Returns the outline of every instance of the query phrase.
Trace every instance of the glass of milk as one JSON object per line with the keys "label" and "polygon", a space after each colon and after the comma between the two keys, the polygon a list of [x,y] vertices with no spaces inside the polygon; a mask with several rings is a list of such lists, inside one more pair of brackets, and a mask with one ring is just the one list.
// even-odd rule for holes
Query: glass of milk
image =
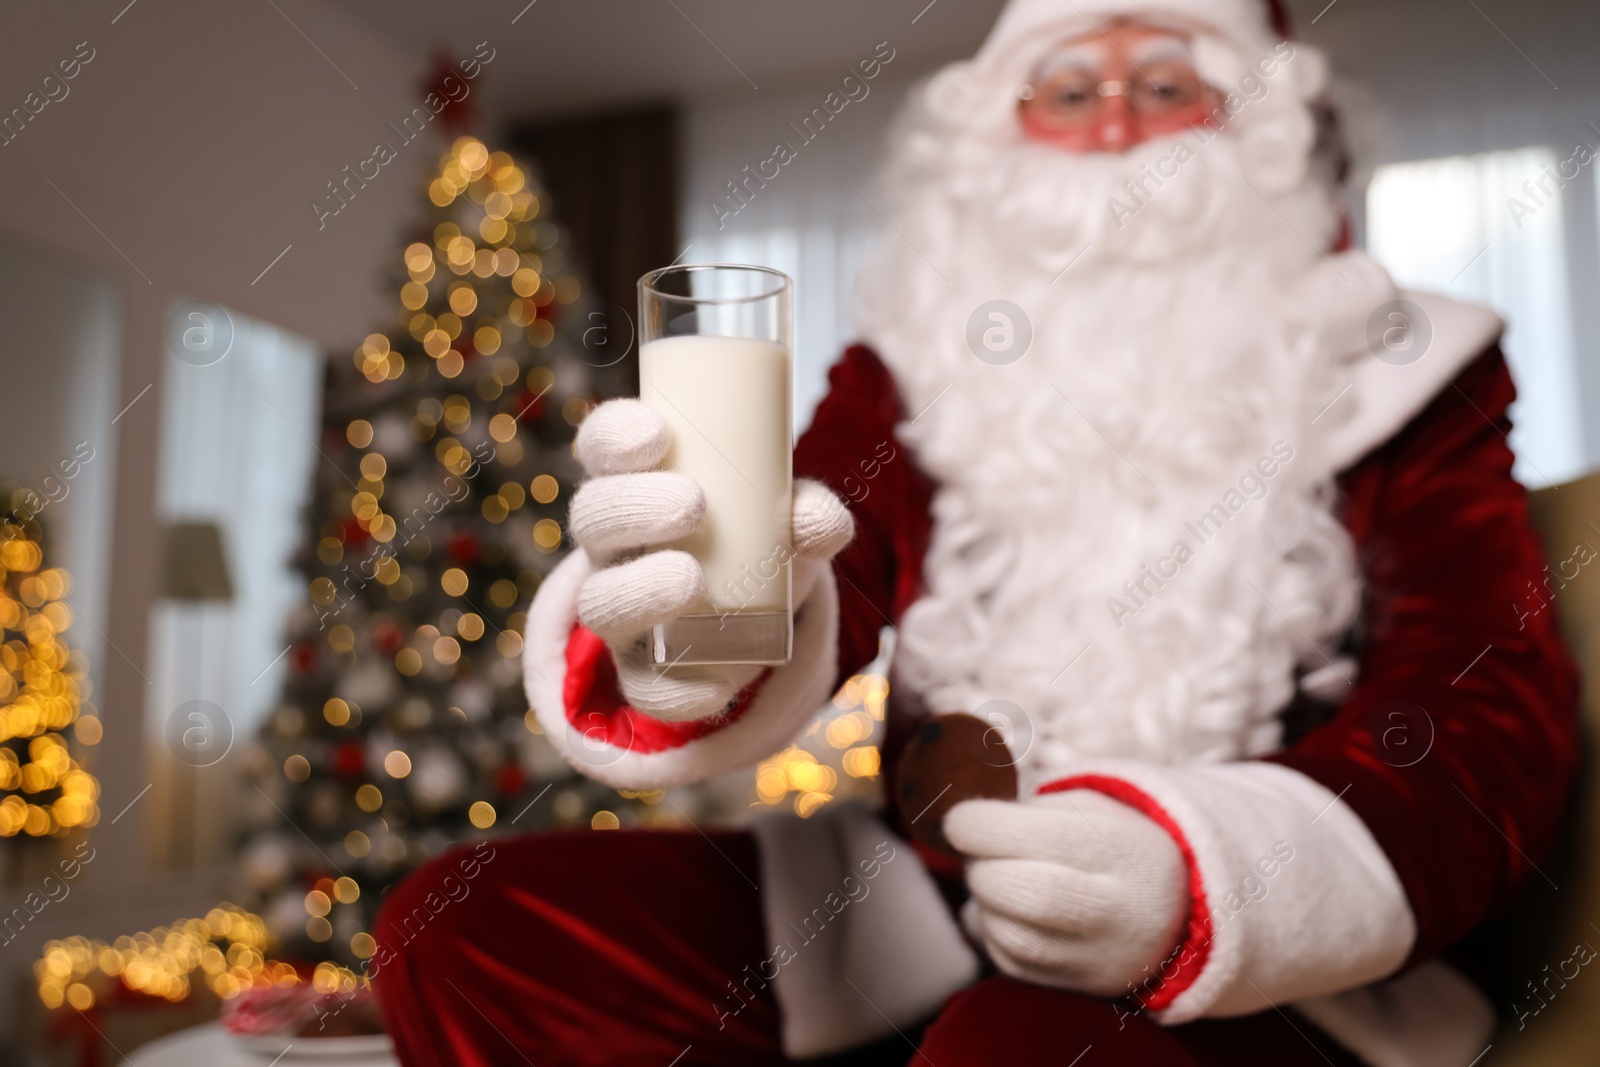
{"label": "glass of milk", "polygon": [[688,264],[652,271],[640,279],[640,399],[668,422],[673,440],[661,468],[693,476],[704,491],[708,511],[700,532],[673,545],[694,555],[703,567],[708,598],[696,611],[654,628],[651,657],[657,664],[782,664],[790,660],[792,639],[790,510],[792,470],[792,279],[765,267],[730,264]]}

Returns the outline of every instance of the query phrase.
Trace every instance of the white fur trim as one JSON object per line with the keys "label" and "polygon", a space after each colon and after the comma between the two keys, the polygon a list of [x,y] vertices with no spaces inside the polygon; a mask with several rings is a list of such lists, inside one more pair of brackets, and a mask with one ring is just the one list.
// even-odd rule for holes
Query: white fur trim
{"label": "white fur trim", "polygon": [[780,1008],[782,1045],[788,1057],[804,1059],[834,1053],[888,1036],[929,1017],[949,995],[977,979],[979,959],[967,944],[932,880],[912,848],[869,812],[852,804],[830,804],[806,820],[788,815],[769,816],[753,823],[761,865],[764,911],[771,952],[781,943],[793,950],[772,981]]}
{"label": "white fur trim", "polygon": [[1266,0],[1009,0],[975,59],[979,64],[988,65],[1020,47],[1053,43],[1038,39],[1047,33],[1053,41],[1076,32],[1099,28],[1112,19],[1137,16],[1185,25],[1204,24],[1239,44],[1265,50],[1274,39]]}
{"label": "white fur trim", "polygon": [[1471,362],[1498,340],[1504,329],[1504,321],[1490,309],[1432,293],[1402,290],[1399,297],[1421,308],[1433,333],[1431,343],[1418,362],[1397,366],[1364,353],[1353,368],[1349,392],[1337,397],[1316,421],[1325,434],[1318,443],[1318,460],[1329,475],[1349,467],[1386,441],[1426,407]]}
{"label": "white fur trim", "polygon": [[647,754],[594,743],[567,720],[564,692],[567,644],[576,619],[579,590],[590,571],[590,562],[582,550],[575,550],[546,578],[529,609],[523,658],[525,686],[530,705],[551,744],[578,772],[616,788],[641,789],[679,785],[749,765],[785,747],[827,701],[837,666],[838,599],[831,569],[817,583],[796,616],[792,661],[772,671],[752,705],[737,720],[678,747]]}
{"label": "white fur trim", "polygon": [[[1074,768],[1072,775],[1102,775],[1126,781],[1158,803],[1183,832],[1200,875],[1213,926],[1208,956],[1201,974],[1155,1017],[1168,1026],[1200,1018],[1252,1014],[1270,1006],[1353,989],[1392,974],[1407,958],[1416,936],[1415,921],[1397,874],[1360,818],[1333,793],[1301,773],[1275,764],[1246,762],[1177,769],[1123,761],[1098,761]],[[1294,852],[1283,862],[1284,845]]]}
{"label": "white fur trim", "polygon": [[1331,996],[1297,1002],[1297,1010],[1372,1067],[1466,1067],[1482,1054],[1494,1034],[1496,1023],[1494,1011],[1484,996],[1464,978],[1442,962],[1433,961],[1393,980]]}

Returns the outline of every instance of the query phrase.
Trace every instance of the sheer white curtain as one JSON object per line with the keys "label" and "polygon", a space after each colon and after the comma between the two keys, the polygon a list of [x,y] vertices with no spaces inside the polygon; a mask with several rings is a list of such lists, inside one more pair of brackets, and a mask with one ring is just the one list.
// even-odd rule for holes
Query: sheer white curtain
{"label": "sheer white curtain", "polygon": [[[868,96],[850,104],[807,142],[792,125],[811,113],[833,86],[825,80],[812,89],[760,93],[759,100],[706,101],[687,108],[684,137],[685,170],[680,225],[686,247],[683,262],[746,262],[782,270],[796,280],[796,428],[802,431],[826,387],[826,371],[851,339],[851,298],[854,276],[883,223],[874,208],[873,178],[887,142],[889,125],[903,100],[909,81],[893,82],[886,75],[872,82]],[[773,155],[779,141],[792,147],[796,157],[762,186],[748,176]],[[728,182],[740,184],[746,202],[730,199]]]}
{"label": "sheer white curtain", "polygon": [[[1532,487],[1553,484],[1579,475],[1585,466],[1567,265],[1567,225],[1563,196],[1546,174],[1556,172],[1562,161],[1550,147],[1534,147],[1378,166],[1366,196],[1368,249],[1404,285],[1443,292],[1494,307],[1509,323],[1503,346],[1517,382],[1519,398],[1512,411],[1516,477]],[[1546,193],[1525,185],[1544,181]]]}
{"label": "sheer white curtain", "polygon": [[[236,739],[247,738],[275,700],[286,666],[280,657],[287,614],[305,598],[301,582],[288,561],[302,534],[303,509],[311,491],[319,428],[323,360],[312,343],[267,324],[231,313],[236,335],[231,351],[217,363],[200,368],[169,358],[162,421],[158,511],[163,520],[210,520],[220,525],[234,596],[227,604],[201,606],[170,602],[158,603],[153,631],[156,693],[151,704],[151,729],[160,732],[174,707],[195,698],[220,704],[230,718]],[[183,647],[193,630],[181,625],[193,611],[203,613],[205,650]]]}

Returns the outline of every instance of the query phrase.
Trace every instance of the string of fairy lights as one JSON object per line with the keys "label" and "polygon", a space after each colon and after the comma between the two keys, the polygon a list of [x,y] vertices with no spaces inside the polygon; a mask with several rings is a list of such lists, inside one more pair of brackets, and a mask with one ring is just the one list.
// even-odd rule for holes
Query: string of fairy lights
{"label": "string of fairy lights", "polygon": [[91,690],[85,658],[68,647],[63,638],[75,619],[67,598],[71,582],[66,570],[43,568],[43,551],[36,530],[0,542],[0,837],[49,837],[98,823],[99,783],[79,764],[67,742],[68,729],[80,744],[93,745],[101,739],[100,722],[88,700]]}
{"label": "string of fairy lights", "polygon": [[[797,814],[805,818],[841,795],[867,796],[880,771],[880,753],[875,741],[884,718],[888,687],[887,679],[879,675],[865,674],[851,677],[834,697],[835,714],[814,721],[799,741],[758,764],[754,781],[754,805],[773,807],[789,802]],[[838,770],[826,757],[837,753]]]}
{"label": "string of fairy lights", "polygon": [[[402,251],[406,280],[400,285],[401,325],[423,354],[401,352],[395,339],[380,332],[368,335],[352,355],[356,368],[373,385],[436,375],[465,385],[469,357],[481,370],[470,389],[484,404],[524,389],[538,399],[555,387],[555,373],[546,365],[525,366],[505,350],[518,329],[536,352],[555,340],[551,306],[570,304],[580,296],[579,280],[566,273],[551,277],[538,250],[551,248],[557,232],[542,218],[547,210],[522,168],[505,152],[490,152],[480,140],[465,136],[453,142],[427,192],[434,207],[469,206],[456,219],[438,222],[429,241],[415,241]],[[491,639],[499,656],[514,660],[521,655],[524,614],[513,611],[499,628],[489,623],[473,602],[481,596],[502,612],[530,596],[533,589],[503,577],[476,591],[464,567],[448,567],[438,577],[439,591],[459,602],[416,628],[391,651],[395,670],[405,678],[456,666],[472,643]],[[359,452],[359,480],[348,495],[348,513],[357,528],[382,546],[405,540],[405,519],[385,509],[390,460],[381,452],[374,422],[358,416],[344,425],[345,440]],[[407,422],[411,438],[431,451],[446,474],[466,479],[485,462],[467,441],[475,416],[473,399],[466,393],[421,396]],[[482,517],[491,524],[500,524],[528,505],[552,505],[561,491],[557,478],[542,472],[526,483],[508,479],[478,500]],[[341,878],[337,887],[307,893],[305,934],[314,942],[328,942],[335,933],[329,915],[337,905],[354,903],[355,883]],[[518,415],[502,411],[486,420],[497,468],[514,469],[524,458]],[[395,554],[380,555],[371,575],[394,602],[406,602],[420,590]],[[320,562],[332,566],[344,562],[352,532],[348,524],[334,519],[323,527],[315,549]],[[559,551],[564,533],[558,521],[543,517],[532,523],[531,542],[545,556]],[[335,696],[323,704],[322,717],[335,728],[360,724],[361,708]],[[398,746],[381,756],[382,773],[397,783],[413,772],[411,755]],[[361,812],[380,813],[387,800],[382,782],[363,782],[353,798]],[[334,653],[348,653],[359,641],[355,628],[341,622],[328,629],[326,640]],[[309,582],[310,601],[319,606],[333,605],[341,592],[332,579],[323,575]],[[478,799],[467,810],[468,821],[478,830],[490,829],[500,816],[492,802]],[[311,778],[311,764],[297,752],[283,760],[284,777],[299,784]],[[373,847],[368,834],[352,829],[345,837],[345,851],[360,859]],[[574,396],[562,406],[564,421],[575,427],[587,412],[587,400]],[[361,930],[350,938],[350,951],[365,959],[374,948],[371,935]],[[510,292],[485,285],[495,278],[509,281]]]}
{"label": "string of fairy lights", "polygon": [[[198,984],[225,1000],[251,989],[293,986],[303,981],[294,965],[266,957],[268,937],[262,918],[231,904],[221,904],[201,918],[191,918],[108,942],[76,936],[48,942],[34,968],[40,998],[48,1008],[69,1006],[83,1012],[93,1008],[108,982],[115,981],[134,991],[175,1003],[187,999]],[[330,962],[318,964],[311,976],[312,987],[319,993],[347,992],[366,981],[361,975]]]}
{"label": "string of fairy lights", "polygon": [[[430,242],[413,242],[402,254],[408,278],[399,292],[405,327],[443,378],[456,379],[465,367],[464,346],[489,363],[474,390],[486,402],[521,384],[536,398],[547,394],[556,382],[550,367],[534,366],[524,374],[517,359],[501,354],[508,325],[522,330],[534,350],[548,346],[556,335],[546,308],[578,299],[580,286],[573,275],[547,276],[540,256],[542,204],[523,169],[505,152],[491,152],[474,137],[456,140],[427,192],[434,205],[445,208],[465,196],[480,214],[476,240],[454,221],[437,224]],[[472,425],[473,403],[464,395],[420,399],[408,426],[415,441],[433,444],[434,455],[449,475],[465,476],[478,460],[460,437]],[[462,643],[484,639],[487,624],[478,611],[451,609],[438,622],[418,625],[407,644],[394,652],[395,667],[402,676],[415,677],[431,661],[447,668],[462,658]],[[388,461],[379,451],[366,451],[359,461],[360,479],[349,499],[350,514],[360,528],[381,544],[391,543],[399,531],[395,517],[383,509]],[[510,479],[479,502],[483,518],[497,525],[528,504],[551,505],[559,495],[559,482],[548,474],[538,474],[527,486]],[[407,370],[406,358],[385,335],[376,332],[366,338],[352,357],[361,374],[374,384],[399,379]],[[522,459],[517,417],[502,411],[487,421],[498,459],[512,467]],[[391,556],[376,563],[374,576],[396,602],[409,599],[416,590],[399,562]],[[346,528],[334,521],[325,529],[316,549],[323,564],[338,564],[345,555]],[[559,550],[564,535],[560,523],[546,516],[533,523],[532,542],[545,555]],[[492,606],[505,610],[531,593],[510,579],[499,579],[484,592]],[[502,657],[520,656],[522,616],[514,614],[492,639]],[[513,295],[500,306],[488,306],[472,280],[496,275],[510,280]],[[357,417],[346,426],[346,438],[355,449],[371,449],[375,434],[370,421]],[[447,596],[466,597],[470,584],[465,570],[450,567],[439,579]],[[321,576],[309,584],[312,603],[327,606],[339,593],[331,579]],[[342,623],[331,628],[327,640],[336,653],[350,650],[357,636]],[[477,802],[468,815],[478,829],[492,826],[497,815],[489,802]],[[575,427],[587,412],[587,401],[578,396],[567,401],[561,414]],[[383,763],[390,777],[404,778],[410,769],[404,752],[395,751]],[[449,310],[435,315],[426,310],[439,294],[439,280],[454,276],[442,289]],[[348,707],[324,708],[329,724],[343,725]],[[285,764],[290,780],[303,780],[309,769]]]}
{"label": "string of fairy lights", "polygon": [[[556,336],[550,315],[540,312],[553,303],[570,304],[581,294],[578,280],[569,274],[548,278],[538,251],[543,203],[529,186],[527,173],[505,152],[490,152],[481,141],[466,137],[456,140],[428,191],[433,204],[444,208],[464,196],[481,212],[476,240],[452,220],[437,224],[432,241],[409,244],[403,255],[408,279],[399,290],[406,329],[444,379],[456,379],[466,366],[465,347],[488,362],[489,372],[478,377],[475,390],[484,401],[493,401],[522,381],[533,396],[542,397],[556,382],[549,366],[534,366],[524,374],[517,359],[501,354],[507,324],[521,329],[534,350],[547,347]],[[465,395],[421,399],[409,424],[417,442],[433,441],[436,458],[451,475],[463,476],[477,463],[471,449],[458,438],[472,424],[472,403]],[[382,509],[387,459],[379,452],[367,451],[359,461],[361,479],[350,499],[350,511],[360,528],[382,543],[392,542],[398,531],[395,517]],[[555,478],[540,474],[526,488],[512,480],[481,500],[482,515],[497,524],[529,502],[552,504],[560,490]],[[407,371],[406,358],[383,333],[367,336],[352,358],[364,377],[374,383],[397,380]],[[501,412],[487,424],[500,461],[511,467],[522,459],[516,416]],[[514,294],[500,306],[481,306],[482,295],[468,276],[485,280],[494,275],[509,279]],[[545,518],[534,525],[534,544],[547,555],[559,549],[563,533],[557,521]],[[366,419],[354,419],[345,430],[350,445],[365,450],[373,444],[374,429]],[[409,594],[398,565],[381,568],[377,578],[400,600]],[[343,548],[339,531],[330,531],[319,544],[319,555],[326,564],[339,561]],[[589,405],[583,397],[572,397],[562,411],[569,425],[580,423]],[[437,295],[435,282],[449,274],[457,277],[443,286],[449,310],[433,315],[426,308]],[[514,582],[490,594],[498,606],[507,606],[518,597]],[[331,590],[313,588],[313,600],[326,599]]]}

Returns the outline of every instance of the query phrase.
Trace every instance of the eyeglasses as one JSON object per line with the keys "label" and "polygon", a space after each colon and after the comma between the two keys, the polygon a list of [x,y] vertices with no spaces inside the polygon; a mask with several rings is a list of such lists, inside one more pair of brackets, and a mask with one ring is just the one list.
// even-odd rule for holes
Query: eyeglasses
{"label": "eyeglasses", "polygon": [[1089,71],[1079,68],[1063,70],[1021,90],[1019,94],[1024,111],[1041,126],[1058,129],[1081,127],[1093,123],[1100,113],[1107,97],[1120,96],[1127,98],[1131,110],[1140,117],[1157,117],[1181,111],[1199,102],[1205,94],[1205,85],[1192,67],[1179,63],[1163,63],[1148,66],[1129,80],[1100,81]]}

